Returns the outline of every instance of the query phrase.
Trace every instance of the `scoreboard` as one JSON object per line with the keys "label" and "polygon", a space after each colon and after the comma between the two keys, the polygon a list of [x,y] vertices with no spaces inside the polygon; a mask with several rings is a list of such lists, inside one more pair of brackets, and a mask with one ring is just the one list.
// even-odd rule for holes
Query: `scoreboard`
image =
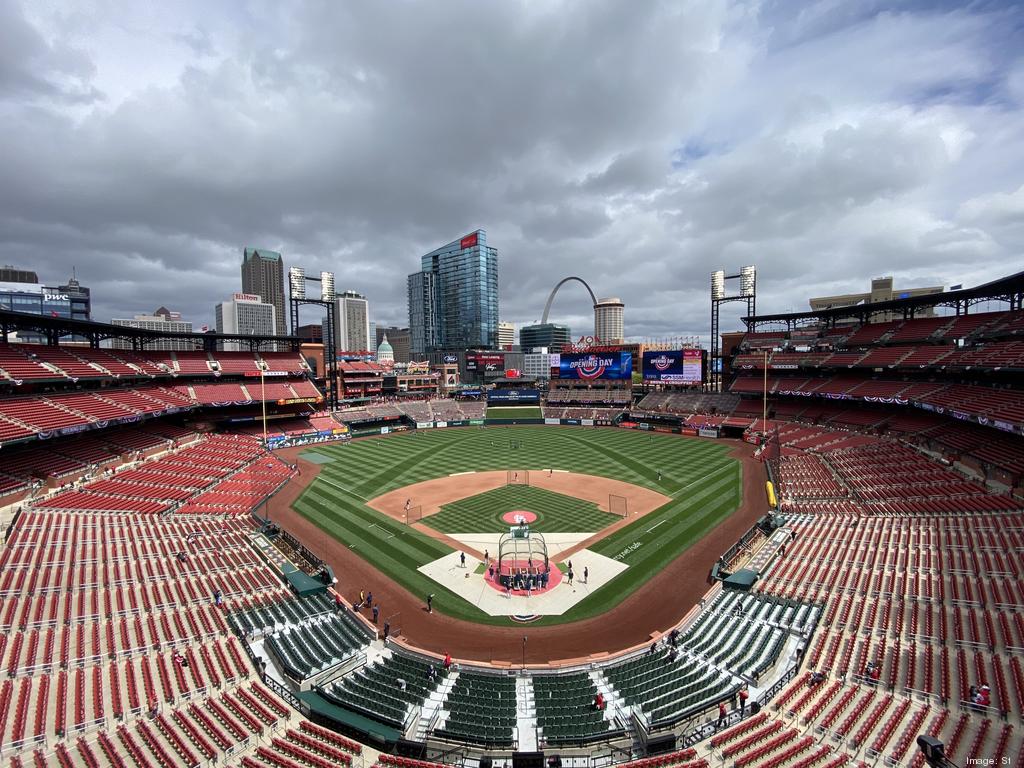
{"label": "scoreboard", "polygon": [[704,349],[683,349],[671,351],[652,351],[644,352],[642,363],[642,373],[644,381],[682,384],[700,384],[704,382],[705,364]]}

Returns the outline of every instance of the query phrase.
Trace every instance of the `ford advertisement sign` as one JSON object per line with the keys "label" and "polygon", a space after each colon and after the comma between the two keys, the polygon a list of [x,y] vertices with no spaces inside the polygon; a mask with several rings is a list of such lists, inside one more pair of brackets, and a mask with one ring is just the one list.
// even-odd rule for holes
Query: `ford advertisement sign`
{"label": "ford advertisement sign", "polygon": [[535,404],[540,401],[540,391],[536,389],[513,389],[511,390],[492,390],[488,392],[488,403],[514,403]]}

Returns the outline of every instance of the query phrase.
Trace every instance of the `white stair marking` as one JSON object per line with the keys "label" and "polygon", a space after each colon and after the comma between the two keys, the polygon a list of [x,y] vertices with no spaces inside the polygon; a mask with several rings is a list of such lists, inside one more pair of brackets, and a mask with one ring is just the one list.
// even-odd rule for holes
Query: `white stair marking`
{"label": "white stair marking", "polygon": [[532,752],[538,749],[536,710],[532,678],[526,677],[519,677],[516,681],[517,723],[517,742],[519,751]]}
{"label": "white stair marking", "polygon": [[431,721],[436,714],[439,718],[434,728],[442,728],[449,714],[443,708],[449,694],[459,676],[459,672],[453,671],[445,678],[441,679],[437,686],[429,695],[422,705],[420,718],[416,730],[416,736],[419,741],[426,738]]}

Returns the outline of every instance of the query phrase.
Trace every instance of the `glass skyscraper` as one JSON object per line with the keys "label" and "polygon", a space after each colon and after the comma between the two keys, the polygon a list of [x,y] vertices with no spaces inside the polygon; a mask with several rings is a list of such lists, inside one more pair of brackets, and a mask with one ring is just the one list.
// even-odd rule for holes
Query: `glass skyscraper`
{"label": "glass skyscraper", "polygon": [[408,277],[409,303],[409,321],[412,354],[422,354],[436,349],[457,350],[476,348],[496,348],[498,332],[498,287],[497,250],[487,245],[486,232],[477,230],[421,257],[421,271]]}

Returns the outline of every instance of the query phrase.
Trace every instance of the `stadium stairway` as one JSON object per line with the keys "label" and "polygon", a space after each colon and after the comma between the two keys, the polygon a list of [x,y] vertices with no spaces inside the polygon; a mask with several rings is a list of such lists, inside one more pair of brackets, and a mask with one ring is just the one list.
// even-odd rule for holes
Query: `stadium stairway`
{"label": "stadium stairway", "polygon": [[628,723],[630,719],[630,714],[626,703],[614,690],[601,669],[593,669],[589,671],[589,675],[596,689],[605,698],[605,719],[610,722]]}
{"label": "stadium stairway", "polygon": [[459,672],[454,670],[448,677],[440,680],[435,690],[431,691],[424,701],[421,710],[421,714],[415,730],[417,740],[425,740],[433,727],[442,727],[447,714],[444,710],[445,703],[449,694],[458,678]]}
{"label": "stadium stairway", "polygon": [[538,751],[538,738],[535,696],[532,678],[523,677],[516,680],[517,717],[516,736],[517,750],[523,752]]}

